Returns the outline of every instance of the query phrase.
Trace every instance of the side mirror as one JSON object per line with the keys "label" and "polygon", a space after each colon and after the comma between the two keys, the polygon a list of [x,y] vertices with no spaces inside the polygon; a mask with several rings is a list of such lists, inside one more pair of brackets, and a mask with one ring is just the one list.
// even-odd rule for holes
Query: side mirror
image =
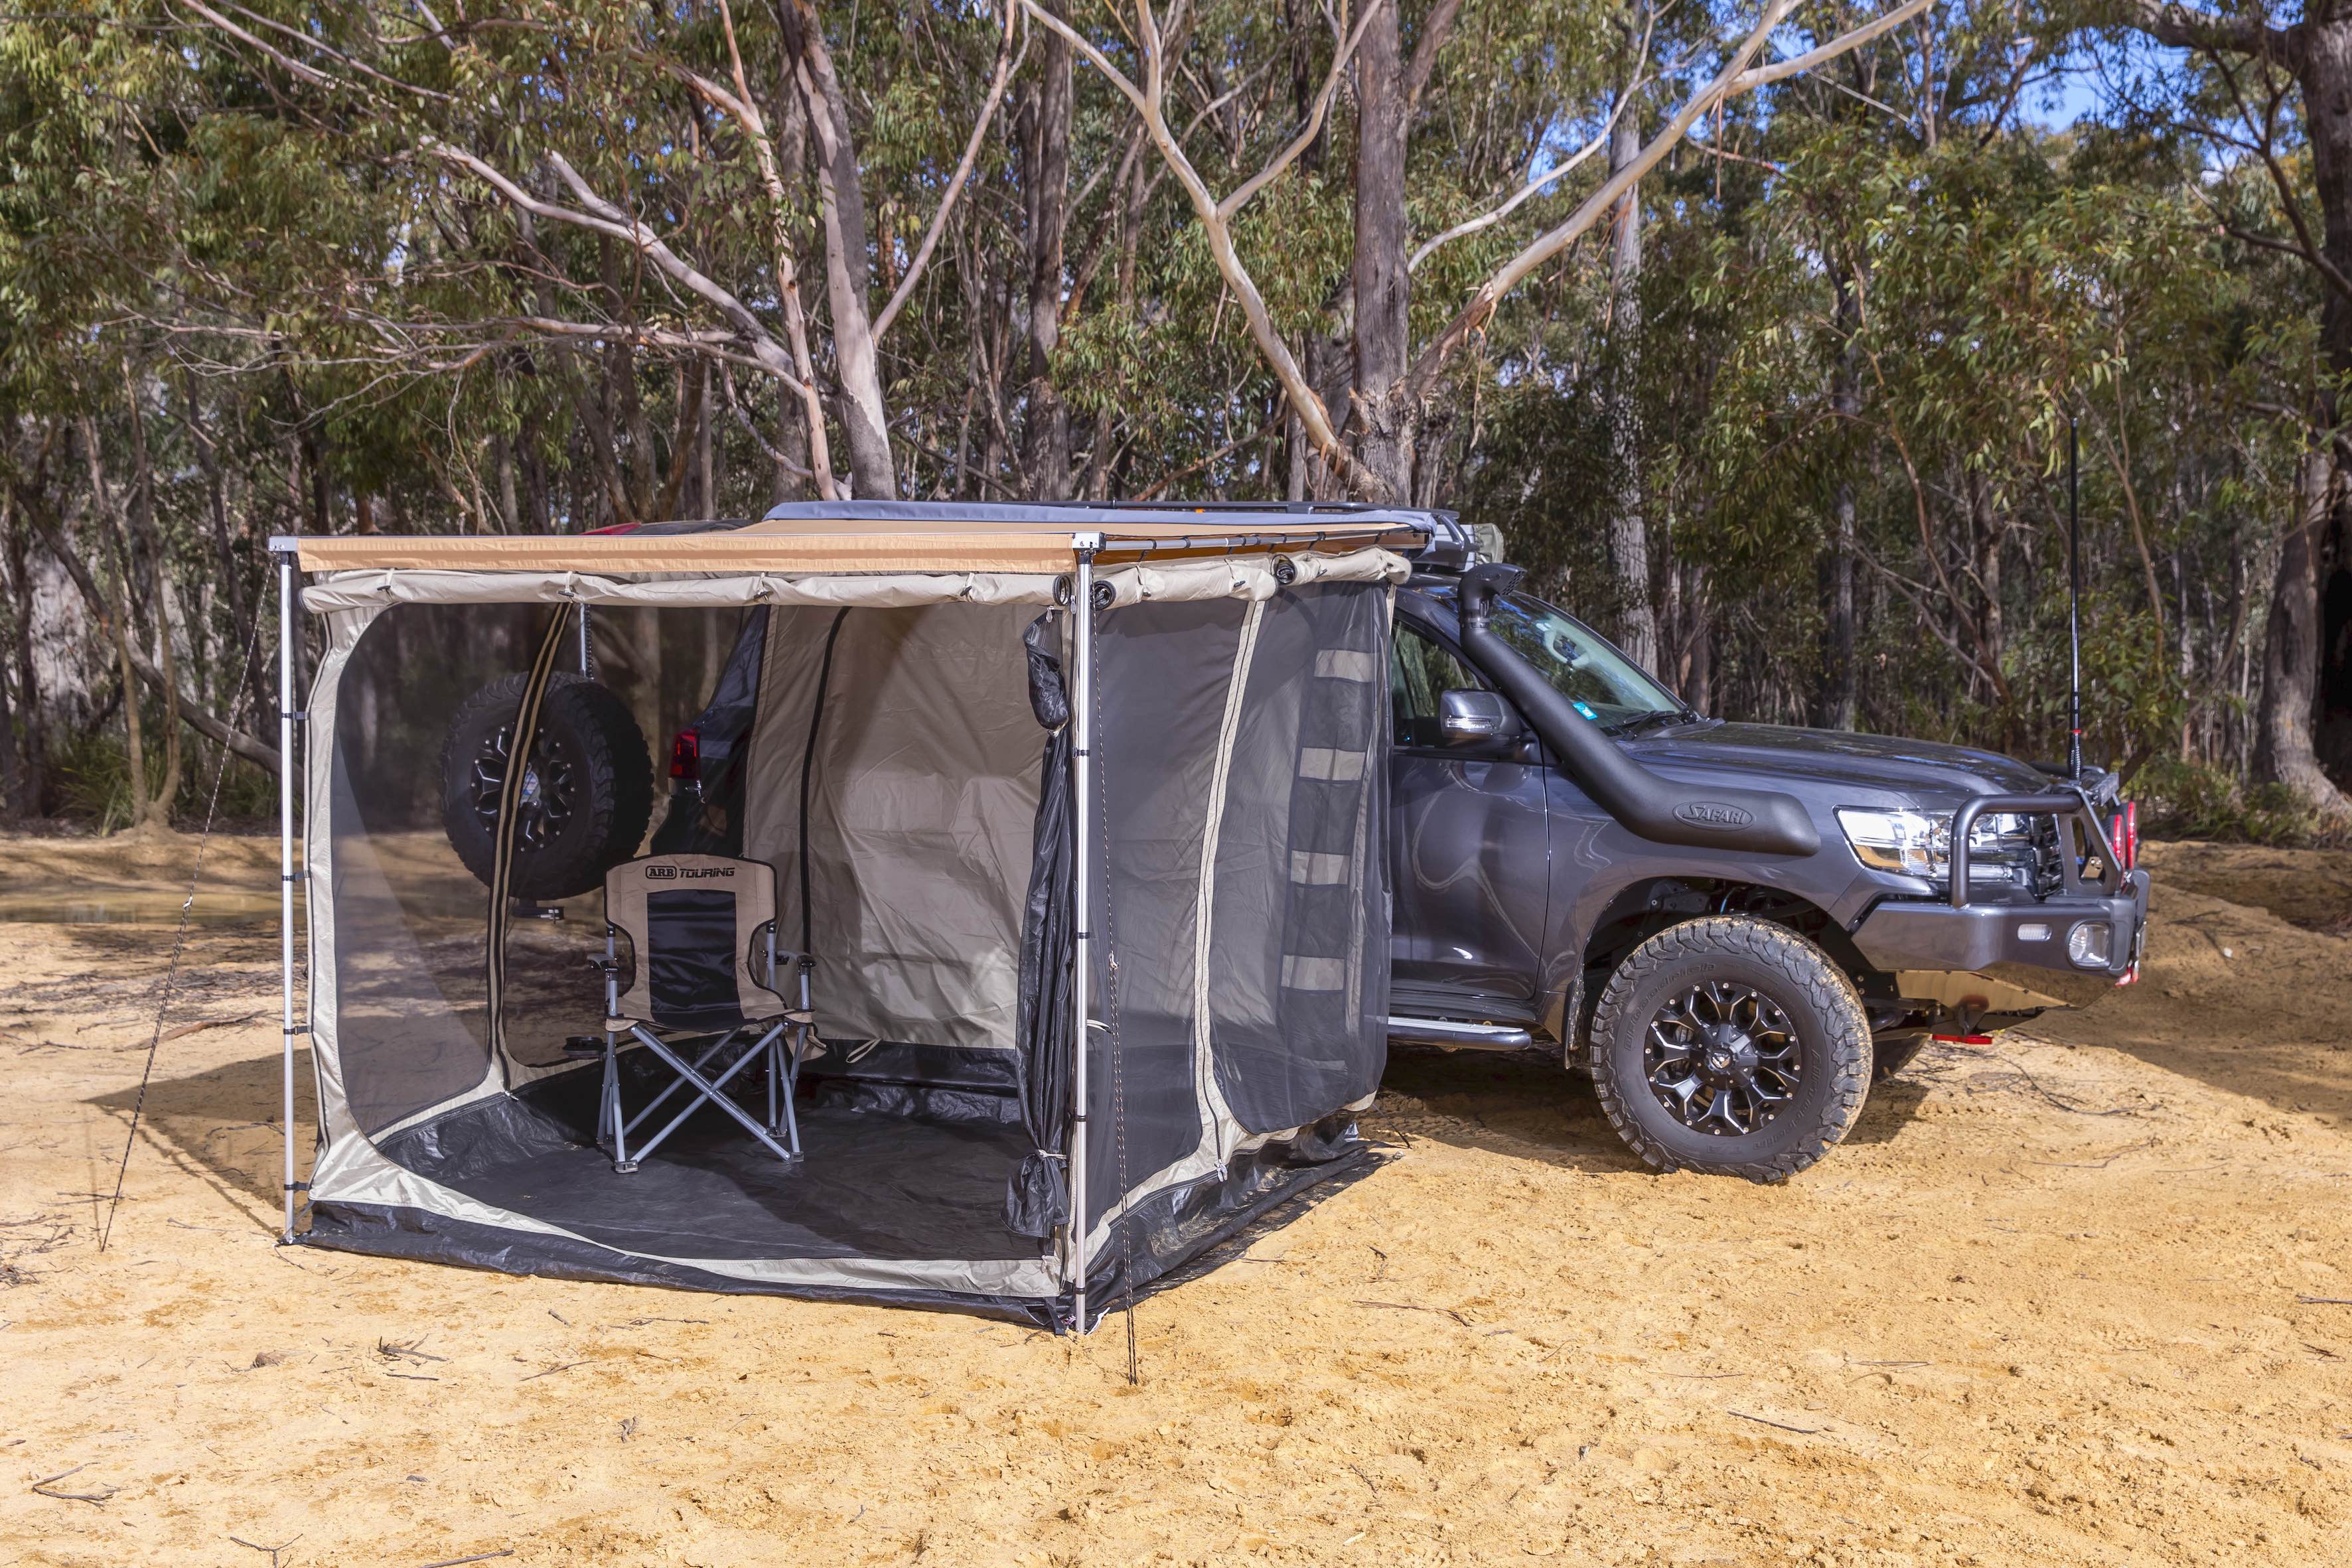
{"label": "side mirror", "polygon": [[1477,689],[1454,689],[1443,692],[1440,697],[1439,727],[1445,746],[1459,747],[1515,740],[1522,734],[1523,727],[1519,716],[1499,693]]}

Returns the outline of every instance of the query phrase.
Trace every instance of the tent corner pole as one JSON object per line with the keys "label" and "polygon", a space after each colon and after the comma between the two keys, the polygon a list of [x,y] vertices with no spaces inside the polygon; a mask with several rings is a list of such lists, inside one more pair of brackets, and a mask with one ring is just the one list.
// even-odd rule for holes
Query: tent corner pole
{"label": "tent corner pole", "polygon": [[283,1244],[295,1244],[298,1174],[295,1132],[295,1044],[297,1034],[294,962],[295,846],[296,727],[295,687],[297,568],[296,541],[289,537],[269,541],[278,572],[278,619],[279,823],[280,831],[283,1174]]}
{"label": "tent corner pole", "polygon": [[1075,1041],[1072,1079],[1073,1105],[1068,1165],[1070,1183],[1069,1228],[1066,1255],[1066,1281],[1073,1292],[1074,1333],[1087,1333],[1086,1242],[1088,1228],[1086,1217],[1090,992],[1092,956],[1091,860],[1088,837],[1094,779],[1091,752],[1095,670],[1094,600],[1094,559],[1102,541],[1099,534],[1078,534],[1074,538],[1076,567],[1072,580],[1073,653],[1076,678],[1073,710],[1074,920],[1076,925],[1072,989]]}

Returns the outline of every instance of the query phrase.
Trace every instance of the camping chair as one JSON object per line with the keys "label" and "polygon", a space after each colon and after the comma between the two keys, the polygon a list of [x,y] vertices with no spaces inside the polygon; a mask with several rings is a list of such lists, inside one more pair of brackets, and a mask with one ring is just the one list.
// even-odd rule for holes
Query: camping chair
{"label": "camping chair", "polygon": [[[618,1172],[630,1173],[705,1103],[725,1111],[780,1159],[790,1162],[801,1155],[793,1097],[799,1062],[814,1041],[807,956],[779,954],[775,945],[774,868],[764,862],[692,854],[647,856],[614,866],[606,875],[605,1030],[598,1132]],[[634,1115],[624,1115],[617,1051],[624,1034],[632,1037],[677,1076]],[[765,1062],[768,1113],[763,1125],[726,1092],[729,1082],[754,1061]],[[690,1098],[649,1138],[632,1149],[629,1135],[682,1089]],[[800,1005],[790,1008],[776,988],[779,959],[797,960]],[[718,1034],[688,1061],[662,1034]],[[615,945],[618,936],[628,937],[634,959],[626,989]],[[710,1070],[755,1029],[758,1038],[713,1076]]]}

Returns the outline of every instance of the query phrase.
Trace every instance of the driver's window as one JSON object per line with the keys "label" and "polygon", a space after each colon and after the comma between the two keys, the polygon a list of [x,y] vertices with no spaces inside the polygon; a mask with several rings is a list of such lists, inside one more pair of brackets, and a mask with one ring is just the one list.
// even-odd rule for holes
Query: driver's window
{"label": "driver's window", "polygon": [[1448,689],[1482,689],[1486,684],[1446,649],[1423,633],[1401,622],[1396,624],[1392,646],[1391,682],[1396,742],[1406,747],[1438,747],[1445,744],[1439,722],[1439,696]]}

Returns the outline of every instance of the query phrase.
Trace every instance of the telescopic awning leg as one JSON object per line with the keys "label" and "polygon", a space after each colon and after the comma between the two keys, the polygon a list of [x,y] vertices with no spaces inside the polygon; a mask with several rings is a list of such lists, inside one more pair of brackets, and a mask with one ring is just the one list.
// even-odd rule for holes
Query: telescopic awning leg
{"label": "telescopic awning leg", "polygon": [[295,1122],[295,1051],[296,1028],[294,912],[295,861],[295,653],[296,557],[291,549],[276,550],[278,570],[279,675],[278,679],[282,1029],[282,1124],[284,1132],[283,1242],[294,1243],[298,1187]]}
{"label": "telescopic awning leg", "polygon": [[1094,781],[1092,723],[1095,653],[1094,555],[1101,541],[1100,535],[1080,535],[1075,539],[1076,559],[1071,602],[1075,674],[1072,723],[1074,841],[1074,956],[1072,980],[1073,1104],[1068,1149],[1070,1186],[1065,1252],[1066,1284],[1072,1293],[1075,1332],[1083,1334],[1087,1328],[1086,1277],[1088,1071],[1093,920],[1089,843]]}

